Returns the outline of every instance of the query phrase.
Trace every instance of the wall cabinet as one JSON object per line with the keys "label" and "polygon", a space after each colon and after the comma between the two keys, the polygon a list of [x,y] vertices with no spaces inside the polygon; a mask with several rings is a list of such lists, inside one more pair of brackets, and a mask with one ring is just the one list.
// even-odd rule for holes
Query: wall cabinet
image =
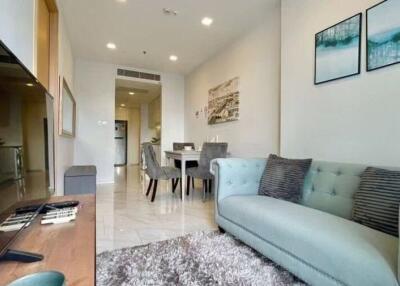
{"label": "wall cabinet", "polygon": [[149,110],[148,114],[149,118],[148,123],[149,121],[149,128],[155,129],[153,128],[155,128],[161,124],[161,97],[159,97],[153,101],[149,104]]}

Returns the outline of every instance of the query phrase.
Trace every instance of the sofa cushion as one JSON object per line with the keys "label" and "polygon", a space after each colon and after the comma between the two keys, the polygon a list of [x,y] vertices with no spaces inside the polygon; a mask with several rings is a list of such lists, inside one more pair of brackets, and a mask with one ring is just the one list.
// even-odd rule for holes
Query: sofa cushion
{"label": "sofa cushion", "polygon": [[305,180],[302,197],[301,204],[316,209],[348,219],[352,219],[353,198],[356,191],[358,190],[360,182],[360,176],[366,167],[365,165],[341,163],[318,161],[313,161]]}
{"label": "sofa cushion", "polygon": [[312,162],[312,159],[300,160],[295,160],[283,158],[271,154],[268,159],[266,167],[261,179],[259,190],[259,194],[268,196],[293,202],[299,202],[301,195],[301,191],[304,184],[304,180]]}
{"label": "sofa cushion", "polygon": [[397,285],[397,256],[398,242],[397,238],[356,223],[324,212],[299,205],[265,196],[230,196],[218,202],[218,214],[227,220],[245,229],[251,233],[261,238],[268,243],[282,249],[325,274],[338,280],[341,284],[350,285]]}
{"label": "sofa cushion", "polygon": [[400,198],[400,171],[391,171],[383,169],[369,167],[362,173],[359,190],[355,193],[353,213],[353,220],[370,227],[398,237],[398,218]]}

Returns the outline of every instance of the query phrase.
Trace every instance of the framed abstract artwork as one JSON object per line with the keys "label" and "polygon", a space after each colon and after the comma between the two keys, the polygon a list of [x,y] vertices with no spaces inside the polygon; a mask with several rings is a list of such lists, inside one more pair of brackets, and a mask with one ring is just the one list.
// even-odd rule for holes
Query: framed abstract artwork
{"label": "framed abstract artwork", "polygon": [[362,14],[360,13],[328,28],[320,32],[315,35],[315,67],[314,82],[316,85],[360,74],[361,40],[362,18]]}
{"label": "framed abstract artwork", "polygon": [[367,71],[371,71],[396,64],[400,63],[400,0],[386,0],[372,7],[367,10]]}

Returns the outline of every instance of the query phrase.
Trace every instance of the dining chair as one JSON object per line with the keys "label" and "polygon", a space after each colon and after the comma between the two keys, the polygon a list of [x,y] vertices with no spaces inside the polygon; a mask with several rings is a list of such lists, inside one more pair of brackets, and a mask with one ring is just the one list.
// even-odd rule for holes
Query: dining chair
{"label": "dining chair", "polygon": [[[144,143],[142,146],[145,158],[146,166],[145,173],[150,177],[150,181],[147,189],[146,196],[148,196],[153,185],[153,191],[151,199],[151,202],[154,202],[157,190],[158,180],[172,180],[172,192],[174,192],[178,184],[181,180],[181,173],[178,168],[170,167],[161,167],[157,160],[156,155],[154,151],[152,143]],[[180,185],[181,195],[182,198],[182,182]]]}
{"label": "dining chair", "polygon": [[[203,183],[203,200],[204,202],[206,197],[207,191],[211,193],[212,187],[212,182],[214,177],[210,171],[210,164],[211,160],[218,158],[226,158],[227,154],[228,144],[226,143],[204,143],[200,155],[200,159],[197,167],[187,169],[187,176],[189,176],[198,179],[202,179]],[[190,184],[187,184],[187,195],[190,191]]]}
{"label": "dining chair", "polygon": [[[184,150],[186,146],[188,146],[192,148],[192,150],[195,150],[195,144],[191,142],[187,142],[183,143],[174,142],[173,145],[173,151],[177,151]],[[198,167],[198,162],[196,161],[187,161],[186,164],[186,169],[191,168]],[[181,169],[181,161],[179,160],[174,160],[174,164],[176,168]],[[194,178],[192,178],[192,188],[194,188]],[[186,176],[188,177],[187,182],[189,185],[190,181],[190,176]]]}

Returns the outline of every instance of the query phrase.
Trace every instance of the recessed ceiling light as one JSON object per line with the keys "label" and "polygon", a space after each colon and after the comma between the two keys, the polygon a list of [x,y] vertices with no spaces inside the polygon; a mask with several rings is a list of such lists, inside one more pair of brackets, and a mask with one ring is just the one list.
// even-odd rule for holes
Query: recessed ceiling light
{"label": "recessed ceiling light", "polygon": [[201,22],[204,26],[209,26],[213,23],[213,19],[208,17],[204,17]]}
{"label": "recessed ceiling light", "polygon": [[127,106],[124,104],[119,105],[122,107],[123,107]]}
{"label": "recessed ceiling light", "polygon": [[35,86],[34,85],[33,83],[27,83],[26,86],[31,87]]}
{"label": "recessed ceiling light", "polygon": [[126,0],[116,0],[116,2],[122,3],[126,3],[128,1]]}
{"label": "recessed ceiling light", "polygon": [[116,50],[116,45],[114,43],[110,42],[108,43],[106,44],[108,45],[106,45],[108,49],[114,50],[115,48]]}
{"label": "recessed ceiling light", "polygon": [[170,55],[169,59],[171,60],[169,61],[177,61],[178,59],[179,58],[175,55]]}
{"label": "recessed ceiling light", "polygon": [[129,92],[129,95],[134,95],[136,93],[132,92]]}

